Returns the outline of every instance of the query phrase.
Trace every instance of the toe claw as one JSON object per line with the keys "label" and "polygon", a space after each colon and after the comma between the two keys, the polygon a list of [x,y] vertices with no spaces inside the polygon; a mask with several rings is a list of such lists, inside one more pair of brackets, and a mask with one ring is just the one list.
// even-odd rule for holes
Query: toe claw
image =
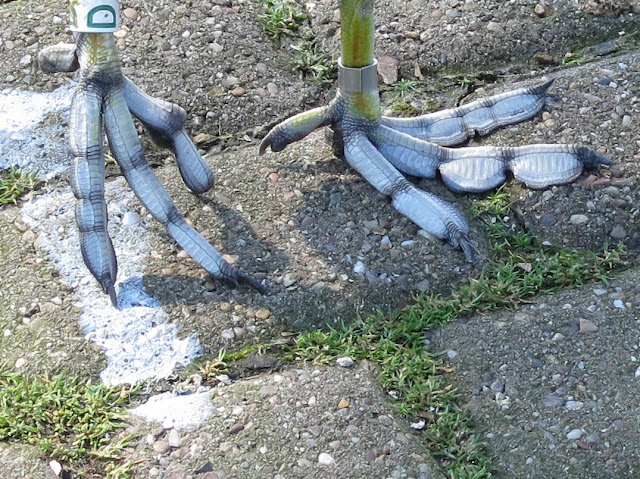
{"label": "toe claw", "polygon": [[589,148],[582,146],[583,147],[578,147],[577,152],[578,159],[583,163],[585,167],[594,168],[600,165],[611,165],[613,164],[612,160],[607,157],[600,155],[593,150]]}
{"label": "toe claw", "polygon": [[[451,220],[446,220],[446,233],[444,237],[454,248],[460,248],[468,262],[475,262],[476,249],[474,245],[470,240],[468,230],[464,230],[455,222]],[[462,226],[467,227],[466,223]]]}
{"label": "toe claw", "polygon": [[553,83],[555,79],[551,79],[539,85],[538,85],[531,88],[530,91],[532,94],[541,95],[545,94],[546,92]]}
{"label": "toe claw", "polygon": [[105,292],[109,295],[112,305],[114,308],[119,309],[118,307],[118,303],[117,294],[113,285],[111,285],[107,287]]}
{"label": "toe claw", "polygon": [[268,288],[252,276],[237,269],[233,269],[232,275],[225,278],[235,286],[240,286],[238,285],[243,284],[251,287],[263,295],[268,292]]}
{"label": "toe claw", "polygon": [[264,295],[268,292],[268,288],[263,284],[254,278],[250,275],[244,273],[240,273],[237,279],[239,283],[245,284],[253,288],[259,292],[259,293]]}
{"label": "toe claw", "polygon": [[268,134],[268,135],[264,137],[260,144],[259,149],[259,155],[262,156],[266,153],[267,148],[272,147],[271,134]]}
{"label": "toe claw", "polygon": [[462,251],[464,255],[466,260],[471,263],[475,261],[476,251],[477,251],[475,247],[466,234],[458,239],[458,244]]}

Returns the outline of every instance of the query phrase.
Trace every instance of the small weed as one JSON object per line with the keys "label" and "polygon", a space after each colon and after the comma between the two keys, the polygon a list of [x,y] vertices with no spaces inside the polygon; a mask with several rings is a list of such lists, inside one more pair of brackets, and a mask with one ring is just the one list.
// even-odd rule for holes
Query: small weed
{"label": "small weed", "polygon": [[425,100],[419,99],[415,100],[411,100],[407,98],[402,98],[391,104],[391,110],[395,115],[403,117],[409,117],[418,116],[436,111],[438,110],[438,105],[436,101],[430,98]]}
{"label": "small weed", "polygon": [[258,0],[258,2],[266,7],[265,13],[259,16],[258,21],[268,35],[274,40],[278,40],[284,35],[292,35],[299,29],[303,22],[308,18],[307,14],[303,11],[302,6],[293,0]]}
{"label": "small weed", "polygon": [[507,191],[505,183],[485,199],[478,199],[472,202],[470,210],[472,217],[478,217],[484,214],[503,217],[509,214],[512,203],[509,192]]}
{"label": "small weed", "polygon": [[228,372],[228,366],[229,360],[226,351],[223,347],[222,349],[220,349],[216,358],[207,361],[199,367],[199,373],[205,378],[211,378]]}
{"label": "small weed", "polygon": [[476,82],[475,76],[468,76],[464,74],[444,74],[441,78],[449,83],[450,86],[453,85],[465,90],[471,89]]}
{"label": "small weed", "polygon": [[301,335],[288,353],[288,358],[328,363],[338,356],[346,355],[375,362],[379,367],[381,384],[395,400],[393,404],[402,415],[423,418],[427,424],[422,434],[429,449],[450,478],[488,479],[492,476],[490,459],[486,456],[482,442],[474,433],[471,419],[458,405],[459,393],[448,384],[445,375],[449,371],[443,362],[429,354],[424,345],[424,331],[462,317],[501,308],[515,308],[534,295],[583,284],[592,280],[606,281],[610,270],[623,264],[624,248],[606,249],[602,255],[579,253],[543,245],[516,224],[509,225],[504,218],[515,216],[511,210],[513,203],[505,187],[497,190],[485,200],[473,201],[472,213],[486,222],[492,246],[491,260],[479,277],[453,291],[447,298],[430,295],[419,295],[414,305],[387,315],[381,313],[357,319],[348,325],[328,332],[315,331]]}
{"label": "small weed", "polygon": [[26,172],[17,168],[11,168],[11,169],[0,172],[0,204],[15,203],[20,196],[27,191],[31,190],[38,186],[41,182],[41,180],[37,179],[35,172]]}
{"label": "small weed", "polygon": [[315,82],[321,85],[333,83],[337,75],[337,63],[335,55],[322,52],[315,37],[309,37],[299,44],[291,46],[292,52],[290,64],[295,72],[298,72],[303,77],[309,77]]}
{"label": "small weed", "polygon": [[418,91],[419,81],[404,79],[402,79],[397,82],[391,86],[391,90],[397,97],[401,98],[405,98],[406,95],[414,94]]}
{"label": "small weed", "polygon": [[[227,352],[224,348],[220,350],[215,358],[204,358],[196,364],[198,372],[203,378],[208,379],[214,378],[219,375],[228,373],[230,365],[235,362],[246,358],[255,353],[259,355],[268,351],[270,352],[275,350],[280,351],[283,345],[289,341],[276,341],[268,343],[252,344],[238,351],[232,352]],[[184,372],[189,373],[189,368]]]}
{"label": "small weed", "polygon": [[125,479],[123,466],[118,464],[123,450],[134,437],[130,435],[120,435],[114,438],[115,434],[125,426],[126,412],[124,408],[130,401],[130,396],[136,392],[130,389],[110,388],[100,385],[84,384],[77,379],[62,377],[54,379],[28,379],[21,375],[0,370],[0,440],[14,440],[37,446],[50,457],[63,461],[76,461],[88,457],[102,462],[106,479]]}

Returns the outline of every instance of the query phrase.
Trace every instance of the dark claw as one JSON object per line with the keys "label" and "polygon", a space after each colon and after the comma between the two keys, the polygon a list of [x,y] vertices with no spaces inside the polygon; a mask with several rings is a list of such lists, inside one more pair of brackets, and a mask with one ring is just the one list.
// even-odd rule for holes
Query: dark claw
{"label": "dark claw", "polygon": [[459,245],[462,250],[466,260],[471,263],[475,261],[476,249],[467,236],[466,235],[458,240]]}
{"label": "dark claw", "polygon": [[263,284],[254,278],[250,275],[238,270],[235,270],[234,277],[228,279],[236,286],[243,284],[250,286],[263,295],[267,294],[268,288]]}
{"label": "dark claw", "polygon": [[474,262],[475,258],[476,248],[470,240],[467,232],[464,231],[452,222],[448,222],[447,227],[447,232],[448,236],[447,239],[454,248],[459,247],[462,251],[465,257],[468,262]]}
{"label": "dark claw", "polygon": [[112,285],[108,287],[107,288],[105,292],[109,295],[112,304],[114,308],[119,309],[118,306],[117,293],[116,295],[115,287]]}
{"label": "dark claw", "polygon": [[530,90],[532,94],[540,95],[544,94],[553,83],[555,79],[551,79],[551,80],[531,88]]}
{"label": "dark claw", "polygon": [[268,136],[264,137],[260,144],[259,149],[259,155],[261,156],[265,154],[267,149],[268,148],[272,146],[270,135],[266,135]]}
{"label": "dark claw", "polygon": [[583,163],[586,167],[590,168],[594,168],[601,164],[606,165],[611,165],[614,163],[609,158],[604,156],[600,155],[593,150],[589,148],[585,147],[578,147],[578,157]]}

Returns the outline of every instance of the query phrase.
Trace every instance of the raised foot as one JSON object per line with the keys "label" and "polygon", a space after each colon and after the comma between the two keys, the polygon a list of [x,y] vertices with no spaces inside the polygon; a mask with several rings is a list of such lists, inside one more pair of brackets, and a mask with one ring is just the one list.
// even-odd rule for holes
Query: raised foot
{"label": "raised foot", "polygon": [[532,145],[516,147],[496,147],[488,146],[454,149],[443,146],[457,144],[477,134],[487,134],[500,127],[530,119],[544,107],[546,92],[552,80],[533,87],[520,89],[478,100],[458,108],[410,119],[401,119],[371,116],[377,107],[377,92],[345,93],[340,91],[329,106],[297,115],[281,123],[271,130],[260,145],[260,155],[270,147],[274,151],[281,151],[289,144],[307,135],[317,127],[330,124],[342,135],[346,161],[381,193],[391,196],[393,206],[427,232],[462,250],[468,261],[475,258],[475,249],[469,238],[469,228],[461,212],[448,202],[416,188],[404,178],[400,172],[419,177],[434,178],[438,172],[449,189],[460,192],[482,192],[496,187],[506,180],[507,171],[531,188],[540,188],[570,182],[580,175],[584,167],[593,168],[601,164],[610,165],[612,161],[588,148],[576,145]]}

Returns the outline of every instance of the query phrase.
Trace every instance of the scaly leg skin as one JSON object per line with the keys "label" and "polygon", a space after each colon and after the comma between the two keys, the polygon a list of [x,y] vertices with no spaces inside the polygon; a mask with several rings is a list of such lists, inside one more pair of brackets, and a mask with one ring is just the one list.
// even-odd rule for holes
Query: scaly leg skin
{"label": "scaly leg skin", "polygon": [[[123,87],[127,104],[131,113],[143,124],[156,144],[169,149],[174,152],[182,178],[189,189],[198,195],[210,190],[215,180],[214,174],[199,154],[185,129],[186,112],[178,105],[149,96],[133,83],[130,79],[123,75],[124,82]],[[62,72],[72,72],[79,69],[76,44],[61,44],[44,48],[39,54],[38,58],[41,70],[47,73]]]}
{"label": "scaly leg skin", "polygon": [[[581,174],[583,167],[594,168],[601,164],[610,165],[610,160],[583,146],[575,145],[547,145],[539,144],[516,147],[496,147],[488,146],[453,149],[448,147],[462,142],[476,135],[486,135],[499,128],[533,118],[543,108],[547,90],[551,81],[529,88],[523,88],[481,99],[460,107],[410,119],[381,117],[377,87],[355,88],[345,81],[339,88],[336,97],[328,106],[297,115],[279,124],[268,133],[260,145],[260,155],[270,147],[273,151],[281,151],[289,144],[306,136],[320,126],[332,125],[336,133],[342,136],[346,161],[379,191],[392,197],[392,204],[401,213],[431,234],[461,248],[467,260],[473,261],[475,250],[469,239],[469,228],[463,216],[453,205],[416,188],[403,177],[401,173],[433,179],[438,171],[447,186],[456,192],[481,192],[494,188],[505,181],[507,170],[530,188],[541,188],[570,182]],[[342,0],[342,64],[340,73],[373,65],[373,0]]]}
{"label": "scaly leg skin", "polygon": [[80,70],[78,86],[72,101],[70,124],[70,140],[74,161],[72,171],[72,187],[77,199],[76,218],[80,232],[81,248],[84,262],[117,308],[117,297],[115,287],[117,271],[116,256],[107,231],[107,211],[104,194],[103,122],[111,150],[134,192],[150,213],[165,226],[173,238],[213,277],[230,281],[235,284],[245,283],[263,293],[267,288],[251,276],[231,266],[199,233],[189,226],[173,204],[167,192],[148,166],[130,113],[134,114],[160,143],[174,150],[181,174],[188,187],[197,194],[206,191],[215,183],[213,173],[200,156],[184,128],[186,112],[177,105],[150,97],[122,75],[114,38],[111,34],[77,34],[77,45],[57,45],[44,50],[38,57],[45,72]]}

